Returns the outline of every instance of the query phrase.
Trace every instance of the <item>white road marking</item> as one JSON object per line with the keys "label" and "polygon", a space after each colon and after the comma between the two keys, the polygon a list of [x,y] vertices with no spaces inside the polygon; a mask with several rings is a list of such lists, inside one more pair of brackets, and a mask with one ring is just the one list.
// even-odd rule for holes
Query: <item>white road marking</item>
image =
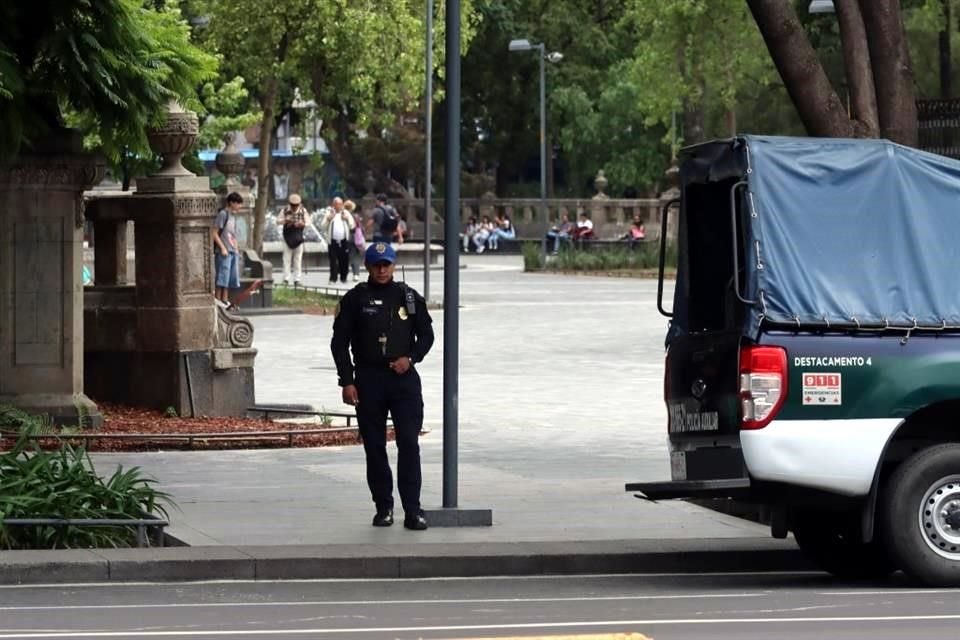
{"label": "white road marking", "polygon": [[946,594],[960,594],[960,589],[939,589],[927,588],[929,589],[917,588],[919,589],[899,590],[884,590],[862,591],[831,591],[817,592],[821,595],[834,596],[838,595],[843,596],[866,596],[913,595],[918,595],[937,594],[941,593]]}
{"label": "white road marking", "polygon": [[144,586],[159,587],[218,584],[268,584],[379,583],[418,582],[426,583],[441,582],[532,581],[560,581],[614,578],[619,579],[654,578],[674,577],[699,578],[706,576],[749,577],[804,576],[826,576],[823,571],[781,571],[721,572],[697,572],[621,573],[533,575],[517,576],[482,576],[415,578],[324,578],[302,579],[222,580],[202,580],[170,582],[150,582],[144,581],[23,584],[14,584],[0,585],[0,590],[11,589],[44,589],[89,588],[94,587],[115,588],[133,586]]}
{"label": "white road marking", "polygon": [[899,616],[802,617],[782,618],[642,619],[633,620],[553,622],[525,623],[490,625],[447,625],[411,627],[374,627],[323,629],[273,629],[252,630],[248,629],[188,631],[107,631],[36,633],[32,632],[14,633],[0,633],[0,639],[115,637],[205,637],[226,636],[230,637],[247,636],[323,635],[369,633],[406,633],[516,630],[603,627],[639,628],[645,626],[724,624],[765,624],[780,625],[790,623],[852,623],[875,622],[906,622],[960,620],[960,614],[952,615]]}
{"label": "white road marking", "polygon": [[341,606],[350,605],[362,606],[373,605],[436,605],[459,604],[507,604],[623,601],[707,599],[762,597],[770,595],[768,591],[752,593],[649,595],[635,595],[567,597],[550,598],[546,597],[534,598],[491,598],[384,600],[305,601],[250,602],[196,603],[171,603],[83,605],[50,605],[0,606],[0,611],[31,611],[141,609],[182,608],[259,607]]}

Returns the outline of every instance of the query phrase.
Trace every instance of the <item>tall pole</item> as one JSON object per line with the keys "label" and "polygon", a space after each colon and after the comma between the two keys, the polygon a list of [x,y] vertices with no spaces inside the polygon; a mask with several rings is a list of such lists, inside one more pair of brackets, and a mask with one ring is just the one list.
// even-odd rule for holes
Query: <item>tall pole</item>
{"label": "tall pole", "polygon": [[444,296],[443,397],[443,508],[457,508],[458,403],[459,256],[460,144],[461,71],[460,66],[460,0],[447,0],[446,11],[446,144],[444,210]]}
{"label": "tall pole", "polygon": [[543,218],[542,245],[543,264],[546,265],[547,253],[547,234],[549,230],[549,225],[546,202],[547,195],[546,190],[546,116],[545,93],[545,44],[541,43],[538,47],[540,70],[540,173],[541,199],[541,214]]}
{"label": "tall pole", "polygon": [[430,300],[430,254],[432,211],[431,197],[432,185],[432,98],[433,94],[432,61],[433,37],[433,0],[426,0],[426,12],[425,93],[426,98],[425,117],[425,167],[424,218],[424,283],[423,294],[426,301]]}

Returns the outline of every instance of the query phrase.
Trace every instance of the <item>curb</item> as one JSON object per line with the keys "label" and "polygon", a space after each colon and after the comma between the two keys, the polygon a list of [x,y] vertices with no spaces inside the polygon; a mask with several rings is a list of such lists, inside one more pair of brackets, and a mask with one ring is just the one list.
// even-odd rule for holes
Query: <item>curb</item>
{"label": "curb", "polygon": [[265,307],[241,308],[237,315],[251,317],[273,316],[286,315],[301,315],[305,312],[300,308],[294,307],[281,307]]}
{"label": "curb", "polygon": [[36,584],[98,582],[232,580],[247,580],[470,577],[559,574],[805,571],[813,569],[792,540],[776,540],[768,538],[736,538],[732,539],[630,540],[591,542],[445,543],[388,545],[246,546],[231,547],[209,546],[138,549],[27,551],[10,551],[0,554],[0,584]]}

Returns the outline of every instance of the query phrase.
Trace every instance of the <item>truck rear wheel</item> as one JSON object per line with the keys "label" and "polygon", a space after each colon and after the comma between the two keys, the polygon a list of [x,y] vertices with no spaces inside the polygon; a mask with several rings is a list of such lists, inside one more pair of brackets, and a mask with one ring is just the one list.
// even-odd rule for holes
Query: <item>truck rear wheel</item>
{"label": "truck rear wheel", "polygon": [[888,549],[909,576],[927,585],[948,587],[960,586],[960,444],[944,444],[927,448],[915,454],[902,463],[891,476],[884,494],[882,511],[884,539]]}
{"label": "truck rear wheel", "polygon": [[821,510],[805,510],[795,515],[795,521],[792,527],[795,539],[802,552],[819,567],[835,576],[848,579],[880,579],[893,572],[894,567],[883,545],[877,540],[867,543],[862,542],[859,529],[851,518],[843,514]]}

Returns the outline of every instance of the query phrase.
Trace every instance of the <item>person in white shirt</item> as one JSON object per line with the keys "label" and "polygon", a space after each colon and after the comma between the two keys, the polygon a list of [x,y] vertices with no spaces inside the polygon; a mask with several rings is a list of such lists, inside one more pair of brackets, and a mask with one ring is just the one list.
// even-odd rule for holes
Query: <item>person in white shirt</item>
{"label": "person in white shirt", "polygon": [[330,269],[330,283],[347,282],[347,276],[350,266],[350,247],[353,242],[353,231],[356,225],[354,217],[344,206],[343,198],[335,197],[332,202],[332,207],[327,209],[321,223],[321,228],[326,235],[328,242],[328,250]]}
{"label": "person in white shirt", "polygon": [[583,240],[592,239],[594,234],[594,226],[592,220],[588,217],[586,213],[580,213],[575,236],[577,240]]}

